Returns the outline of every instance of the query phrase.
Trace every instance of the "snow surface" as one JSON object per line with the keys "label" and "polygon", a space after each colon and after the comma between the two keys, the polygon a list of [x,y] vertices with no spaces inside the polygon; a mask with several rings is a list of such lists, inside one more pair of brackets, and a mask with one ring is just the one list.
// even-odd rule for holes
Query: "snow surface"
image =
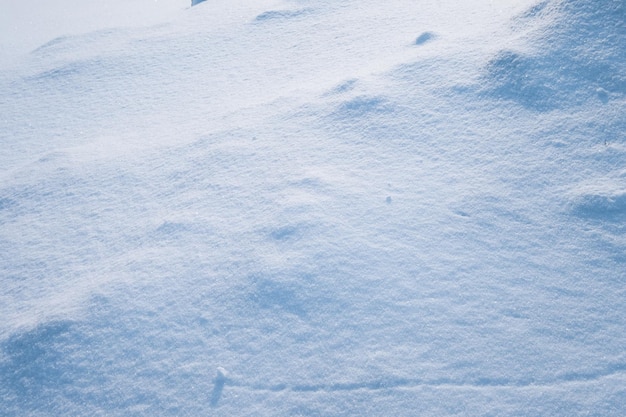
{"label": "snow surface", "polygon": [[196,4],[148,0],[93,2],[58,0],[47,2],[1,2],[0,16],[13,22],[2,34],[5,55],[0,70],[0,416],[622,416],[626,414],[626,111],[626,5],[623,0],[491,0],[450,1],[210,0]]}

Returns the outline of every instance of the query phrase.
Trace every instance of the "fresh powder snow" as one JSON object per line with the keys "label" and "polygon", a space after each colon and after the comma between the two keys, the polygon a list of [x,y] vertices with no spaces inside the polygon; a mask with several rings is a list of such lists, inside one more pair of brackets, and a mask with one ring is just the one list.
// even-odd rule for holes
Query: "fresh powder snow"
{"label": "fresh powder snow", "polygon": [[369,0],[112,0],[104,2],[61,0],[22,2],[4,0],[0,10],[0,416],[626,416],[626,3],[622,0],[392,0],[385,2]]}

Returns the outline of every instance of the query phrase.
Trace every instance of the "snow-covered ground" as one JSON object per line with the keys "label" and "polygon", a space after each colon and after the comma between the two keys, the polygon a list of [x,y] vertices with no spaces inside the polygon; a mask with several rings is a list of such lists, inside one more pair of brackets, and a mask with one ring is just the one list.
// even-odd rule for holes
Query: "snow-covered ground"
{"label": "snow-covered ground", "polygon": [[190,1],[147,0],[92,2],[56,0],[25,3],[2,1],[0,9],[0,416],[624,416],[626,409],[626,6],[623,0],[486,0],[452,1],[208,0],[190,8]]}

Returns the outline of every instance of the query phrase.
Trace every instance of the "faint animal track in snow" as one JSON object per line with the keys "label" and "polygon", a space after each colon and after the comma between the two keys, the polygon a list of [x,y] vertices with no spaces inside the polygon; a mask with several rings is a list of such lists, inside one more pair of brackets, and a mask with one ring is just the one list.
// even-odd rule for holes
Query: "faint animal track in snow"
{"label": "faint animal track in snow", "polygon": [[287,384],[283,383],[271,384],[250,384],[236,378],[231,378],[223,368],[218,367],[210,403],[212,407],[216,407],[226,386],[236,389],[270,393],[286,392],[303,393],[334,393],[358,391],[379,391],[399,389],[438,388],[453,389],[457,388],[478,390],[499,388],[504,389],[530,388],[543,389],[565,384],[580,383],[592,383],[611,376],[626,373],[626,363],[614,363],[608,365],[604,368],[591,371],[578,371],[565,373],[550,380],[538,381],[531,379],[514,379],[481,377],[473,380],[438,379],[434,380],[399,378],[385,378],[367,381],[311,384]]}
{"label": "faint animal track in snow", "polygon": [[605,369],[588,372],[572,372],[551,380],[539,381],[528,379],[517,380],[500,378],[489,378],[485,377],[466,381],[457,381],[450,379],[426,380],[418,379],[396,378],[381,379],[368,381],[312,384],[275,384],[271,385],[253,384],[247,384],[241,381],[229,379],[227,385],[241,389],[266,392],[279,392],[288,391],[302,393],[331,393],[357,391],[375,391],[399,389],[407,389],[424,387],[437,388],[456,388],[475,389],[498,388],[530,388],[535,387],[539,389],[572,383],[588,383],[595,382],[603,378],[626,372],[626,363],[609,364]]}
{"label": "faint animal track in snow", "polygon": [[626,363],[616,363],[614,364],[609,364],[606,368],[602,369],[598,369],[591,371],[586,372],[582,371],[572,372],[564,374],[560,379],[566,382],[590,381],[594,381],[620,373],[626,372]]}

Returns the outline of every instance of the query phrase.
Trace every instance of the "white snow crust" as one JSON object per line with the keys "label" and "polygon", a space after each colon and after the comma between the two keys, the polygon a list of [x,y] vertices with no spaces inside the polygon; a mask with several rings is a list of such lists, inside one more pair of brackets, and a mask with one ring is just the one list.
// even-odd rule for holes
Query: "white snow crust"
{"label": "white snow crust", "polygon": [[623,0],[486,0],[452,1],[208,0],[203,2],[148,0],[93,2],[57,0],[48,2],[1,2],[0,18],[13,22],[1,30],[0,94],[0,416],[626,416],[626,5]]}

